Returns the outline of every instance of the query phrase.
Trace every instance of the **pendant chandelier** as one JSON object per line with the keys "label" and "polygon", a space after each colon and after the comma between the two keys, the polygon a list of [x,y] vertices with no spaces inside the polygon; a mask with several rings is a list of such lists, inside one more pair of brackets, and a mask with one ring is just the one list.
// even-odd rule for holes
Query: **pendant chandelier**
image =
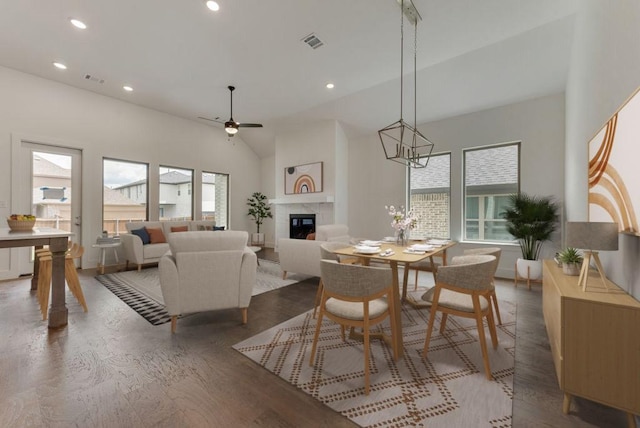
{"label": "pendant chandelier", "polygon": [[[417,115],[416,111],[417,101],[417,78],[416,67],[417,45],[417,25],[421,17],[411,0],[397,0],[401,8],[401,49],[400,80],[400,120],[378,131],[379,137],[387,159],[403,164],[411,168],[423,168],[427,166],[434,144],[421,134],[417,129]],[[405,14],[410,23],[414,23],[414,125],[412,126],[405,122],[403,118],[403,87],[404,37],[404,20]]]}

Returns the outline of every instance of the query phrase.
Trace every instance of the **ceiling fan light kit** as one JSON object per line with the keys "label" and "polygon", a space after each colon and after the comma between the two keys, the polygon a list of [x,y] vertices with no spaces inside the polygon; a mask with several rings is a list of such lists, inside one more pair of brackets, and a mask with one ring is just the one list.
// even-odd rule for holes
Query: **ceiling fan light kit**
{"label": "ceiling fan light kit", "polygon": [[223,123],[228,136],[231,137],[237,133],[240,127],[260,128],[264,126],[262,124],[254,123],[239,123],[233,119],[233,91],[235,90],[235,86],[228,86],[230,93],[230,117],[228,121],[224,122],[220,121],[218,116],[214,119],[210,119],[205,117],[199,116],[199,118],[205,120],[219,123]]}
{"label": "ceiling fan light kit", "polygon": [[[417,72],[416,67],[417,45],[417,25],[421,17],[411,0],[398,0],[401,10],[401,54],[400,77],[400,119],[384,128],[378,131],[379,136],[386,158],[412,168],[425,168],[435,145],[417,130],[417,115],[416,111],[417,101]],[[403,86],[404,20],[405,14],[410,23],[414,23],[414,125],[412,126],[406,123],[403,118]]]}

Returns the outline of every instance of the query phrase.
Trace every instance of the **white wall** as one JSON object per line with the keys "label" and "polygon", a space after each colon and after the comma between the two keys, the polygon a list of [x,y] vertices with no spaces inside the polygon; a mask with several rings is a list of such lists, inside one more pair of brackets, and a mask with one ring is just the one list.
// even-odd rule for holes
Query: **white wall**
{"label": "white wall", "polygon": [[[229,143],[223,131],[203,124],[179,118],[100,95],[5,68],[0,67],[0,92],[2,99],[0,106],[0,149],[5,155],[0,157],[0,201],[6,201],[6,207],[0,207],[0,217],[7,217],[13,210],[10,205],[12,184],[10,159],[12,134],[29,138],[41,143],[51,141],[83,150],[83,243],[86,250],[83,267],[94,267],[99,253],[90,247],[102,229],[102,157],[106,157],[150,163],[150,216],[157,219],[158,186],[153,184],[158,178],[158,168],[161,164],[194,169],[197,175],[203,170],[230,174],[230,229],[249,230],[252,226],[246,214],[246,199],[260,187],[260,161],[252,150],[237,136]],[[8,256],[6,250],[1,251],[0,258]]]}
{"label": "white wall", "polygon": [[[588,190],[587,180],[588,150],[587,143],[634,91],[640,84],[640,3],[636,0],[620,0],[614,1],[584,0],[575,25],[575,34],[567,89],[566,158],[566,196],[567,220],[586,221],[588,216],[587,194]],[[601,252],[601,258],[608,277],[636,297],[640,298],[640,237],[620,235],[619,252]]]}
{"label": "white wall", "polygon": [[[451,152],[452,190],[451,224],[452,238],[459,241],[462,236],[462,149],[513,141],[521,141],[521,190],[529,194],[552,196],[561,204],[564,197],[564,161],[565,115],[564,94],[557,94],[421,125],[418,129],[435,144],[434,152]],[[350,196],[349,223],[351,235],[377,239],[392,234],[389,217],[383,206],[405,204],[406,176],[404,166],[385,159],[379,138],[375,136],[350,142],[349,191]],[[519,247],[504,246],[498,276],[513,277],[515,260],[520,254]],[[546,243],[544,256],[552,255],[560,246],[559,235],[556,243]],[[461,252],[466,245],[458,245],[451,253]]]}
{"label": "white wall", "polygon": [[[260,191],[269,199],[274,199],[276,194],[275,189],[275,156],[271,156],[261,160],[260,163]],[[265,246],[275,248],[275,224],[274,219],[265,219],[260,230],[265,233]],[[275,216],[276,206],[271,206],[271,213]]]}

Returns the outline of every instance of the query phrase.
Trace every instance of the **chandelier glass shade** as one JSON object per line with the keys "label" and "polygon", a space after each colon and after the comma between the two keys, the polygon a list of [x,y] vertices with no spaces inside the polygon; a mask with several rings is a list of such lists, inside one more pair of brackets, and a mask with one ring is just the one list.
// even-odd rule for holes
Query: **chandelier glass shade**
{"label": "chandelier glass shade", "polygon": [[[417,130],[417,114],[416,110],[417,102],[417,72],[416,67],[417,45],[417,25],[421,17],[411,0],[397,0],[401,8],[401,54],[400,77],[400,119],[377,132],[379,136],[386,158],[412,168],[422,168],[426,167],[434,147],[433,143]],[[404,15],[414,24],[414,125],[407,124],[403,117],[403,89],[404,37]]]}

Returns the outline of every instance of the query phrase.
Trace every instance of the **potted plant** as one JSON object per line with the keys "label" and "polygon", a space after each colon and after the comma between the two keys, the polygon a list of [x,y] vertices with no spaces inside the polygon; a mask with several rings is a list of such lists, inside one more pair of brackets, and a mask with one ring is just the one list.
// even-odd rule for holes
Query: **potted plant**
{"label": "potted plant", "polygon": [[549,239],[558,226],[558,207],[551,197],[541,197],[531,196],[524,193],[510,194],[508,205],[502,215],[506,222],[507,230],[519,243],[523,257],[517,260],[517,275],[524,278],[539,279],[542,275],[542,263],[538,259],[543,243]]}
{"label": "potted plant", "polygon": [[270,207],[267,203],[267,197],[260,192],[254,192],[251,197],[247,199],[247,204],[249,207],[247,215],[253,219],[257,227],[257,233],[253,234],[251,238],[252,244],[264,245],[264,233],[260,233],[260,227],[265,218],[273,218]]}
{"label": "potted plant", "polygon": [[577,249],[572,247],[568,247],[559,253],[557,257],[559,262],[562,263],[563,273],[567,275],[575,276],[579,275],[580,270],[583,259],[581,252]]}

